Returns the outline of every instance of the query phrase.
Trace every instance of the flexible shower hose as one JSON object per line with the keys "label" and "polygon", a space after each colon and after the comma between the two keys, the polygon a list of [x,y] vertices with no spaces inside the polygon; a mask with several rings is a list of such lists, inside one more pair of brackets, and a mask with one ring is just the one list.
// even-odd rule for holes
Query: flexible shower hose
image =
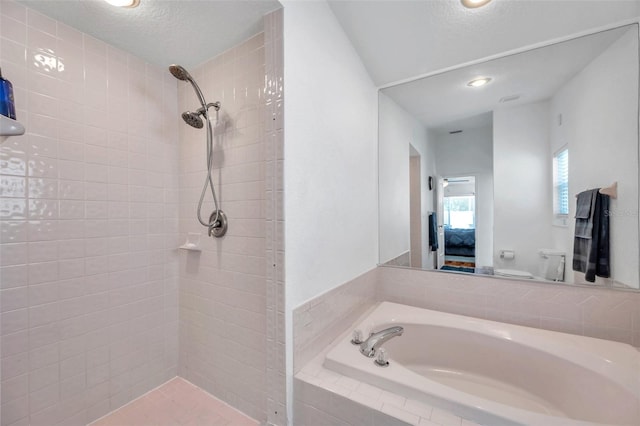
{"label": "flexible shower hose", "polygon": [[[213,161],[213,132],[211,122],[209,116],[207,105],[203,105],[205,118],[207,123],[207,174],[198,204],[197,215],[199,222],[209,230],[209,235],[211,235],[212,230],[218,222],[220,212],[214,186],[212,177]],[[202,206],[207,190],[207,186],[211,187],[211,191],[214,202],[215,210],[215,218],[209,222],[205,222],[202,218],[201,214]]]}

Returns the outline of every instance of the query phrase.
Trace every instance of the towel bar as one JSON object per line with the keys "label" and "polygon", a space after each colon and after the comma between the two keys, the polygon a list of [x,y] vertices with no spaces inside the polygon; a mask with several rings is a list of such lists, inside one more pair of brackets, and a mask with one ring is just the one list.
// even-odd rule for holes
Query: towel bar
{"label": "towel bar", "polygon": [[[607,187],[600,188],[599,193],[606,195],[607,195],[612,199],[617,199],[617,187],[618,183],[614,182],[613,184]],[[577,199],[578,195],[578,194],[574,195]]]}

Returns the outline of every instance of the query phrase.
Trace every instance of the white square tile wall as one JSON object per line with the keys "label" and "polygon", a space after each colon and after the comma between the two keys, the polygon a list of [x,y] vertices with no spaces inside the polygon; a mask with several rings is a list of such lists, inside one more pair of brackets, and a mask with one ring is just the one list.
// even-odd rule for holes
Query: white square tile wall
{"label": "white square tile wall", "polygon": [[377,302],[375,292],[378,274],[378,268],[374,268],[350,281],[311,300],[296,308],[293,313],[294,374],[298,372],[315,356],[332,342],[339,334],[343,332],[361,316],[365,311],[373,306]]}
{"label": "white square tile wall", "polygon": [[[206,174],[206,129],[197,130],[181,123],[179,130],[181,143],[180,158],[180,235],[184,240],[189,233],[200,233],[202,252],[182,252],[180,256],[180,342],[179,373],[183,377],[254,418],[264,422],[267,417],[267,296],[266,217],[271,204],[267,203],[265,123],[265,34],[261,33],[189,71],[200,85],[207,102],[222,102],[214,132],[214,180],[220,206],[227,215],[229,224],[227,234],[221,239],[210,238],[196,217],[197,205]],[[191,85],[180,83],[179,88],[180,111],[195,110],[200,106]],[[203,207],[203,217],[207,219],[215,207],[209,192]]]}
{"label": "white square tile wall", "polygon": [[5,77],[14,83],[18,118],[28,130],[24,136],[7,138],[0,147],[0,198],[1,426],[24,425],[86,424],[142,394],[177,374],[178,344],[178,256],[178,137],[177,82],[168,72],[14,2],[0,1],[0,66]]}

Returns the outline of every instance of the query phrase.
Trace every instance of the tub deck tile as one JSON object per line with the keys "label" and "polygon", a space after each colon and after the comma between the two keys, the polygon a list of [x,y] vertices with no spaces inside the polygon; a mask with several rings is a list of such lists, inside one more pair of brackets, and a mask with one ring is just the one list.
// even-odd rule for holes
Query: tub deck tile
{"label": "tub deck tile", "polygon": [[411,399],[407,399],[405,403],[403,408],[407,411],[417,415],[428,420],[430,419],[433,411],[433,407],[427,405],[415,400]]}
{"label": "tub deck tile", "polygon": [[381,411],[408,423],[412,425],[418,425],[420,421],[420,417],[409,412],[401,408],[394,405],[388,403],[384,403],[382,407]]}
{"label": "tub deck tile", "polygon": [[444,426],[461,426],[462,422],[461,418],[441,409],[437,408],[433,408],[431,416],[429,420],[437,424]]}

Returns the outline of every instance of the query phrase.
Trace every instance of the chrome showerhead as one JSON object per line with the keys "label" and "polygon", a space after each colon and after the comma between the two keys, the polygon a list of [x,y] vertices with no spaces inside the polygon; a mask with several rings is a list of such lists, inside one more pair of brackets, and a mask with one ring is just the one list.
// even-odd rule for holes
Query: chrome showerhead
{"label": "chrome showerhead", "polygon": [[186,69],[179,65],[174,64],[170,66],[169,65],[169,70],[172,75],[176,78],[183,81],[188,81],[193,79]]}
{"label": "chrome showerhead", "polygon": [[200,116],[201,115],[200,113],[187,111],[182,113],[182,117],[185,122],[189,125],[197,129],[201,129],[204,125],[203,121]]}
{"label": "chrome showerhead", "polygon": [[182,117],[185,122],[189,125],[195,128],[199,129],[203,127],[204,123],[201,117],[205,117],[207,121],[209,120],[208,109],[213,107],[216,112],[216,123],[218,119],[218,112],[221,106],[220,102],[216,102],[214,103],[210,103],[200,108],[194,112],[188,111],[182,113]]}

